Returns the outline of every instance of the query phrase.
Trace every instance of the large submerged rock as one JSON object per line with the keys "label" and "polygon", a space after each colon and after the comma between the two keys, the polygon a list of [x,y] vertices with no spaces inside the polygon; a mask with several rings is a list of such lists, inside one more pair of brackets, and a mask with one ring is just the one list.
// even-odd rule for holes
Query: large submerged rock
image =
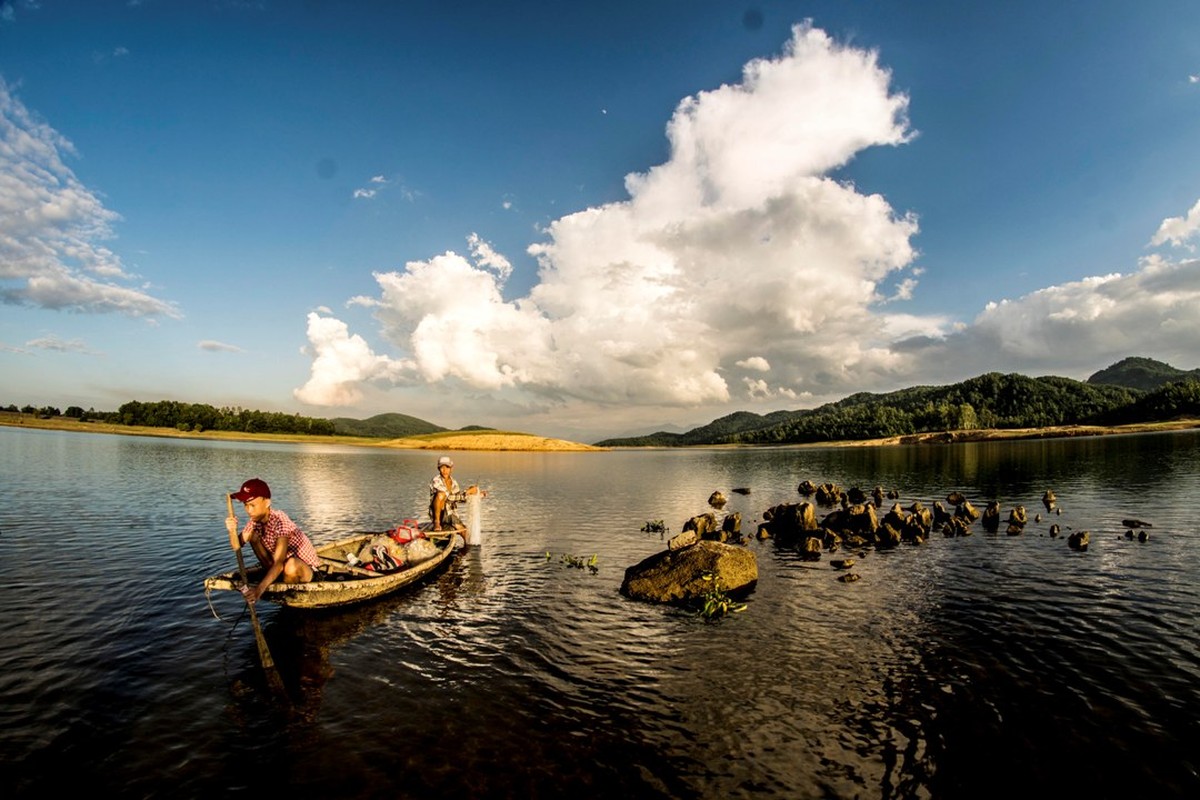
{"label": "large submerged rock", "polygon": [[631,599],[663,603],[685,604],[699,599],[714,587],[712,581],[703,579],[706,574],[712,574],[719,583],[721,590],[730,595],[736,595],[748,592],[757,582],[757,563],[755,554],[745,548],[709,540],[702,540],[691,546],[659,552],[628,568],[620,592]]}

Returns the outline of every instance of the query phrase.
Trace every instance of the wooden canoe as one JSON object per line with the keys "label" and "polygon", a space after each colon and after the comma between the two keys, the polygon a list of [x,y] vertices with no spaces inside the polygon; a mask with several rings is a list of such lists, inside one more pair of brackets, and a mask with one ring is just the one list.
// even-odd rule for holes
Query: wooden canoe
{"label": "wooden canoe", "polygon": [[[446,535],[428,536],[437,548],[437,553],[426,560],[389,573],[378,573],[348,565],[347,553],[356,553],[364,545],[380,533],[361,533],[315,548],[323,566],[311,582],[302,584],[274,583],[267,588],[261,598],[284,606],[306,609],[326,608],[360,603],[378,598],[415,583],[437,571],[456,551],[457,536],[447,531]],[[237,569],[204,579],[206,592],[214,590],[240,591],[242,582]],[[255,573],[262,574],[260,569],[250,571],[249,578],[255,581]]]}

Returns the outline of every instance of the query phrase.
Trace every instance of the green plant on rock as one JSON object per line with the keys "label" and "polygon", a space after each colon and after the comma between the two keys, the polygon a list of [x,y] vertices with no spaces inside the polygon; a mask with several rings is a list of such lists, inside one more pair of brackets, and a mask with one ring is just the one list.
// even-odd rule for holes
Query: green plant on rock
{"label": "green plant on rock", "polygon": [[714,573],[706,572],[701,576],[704,581],[709,582],[709,586],[701,596],[698,612],[702,616],[707,619],[719,618],[732,613],[737,613],[746,610],[746,604],[737,602],[726,594],[719,580]]}

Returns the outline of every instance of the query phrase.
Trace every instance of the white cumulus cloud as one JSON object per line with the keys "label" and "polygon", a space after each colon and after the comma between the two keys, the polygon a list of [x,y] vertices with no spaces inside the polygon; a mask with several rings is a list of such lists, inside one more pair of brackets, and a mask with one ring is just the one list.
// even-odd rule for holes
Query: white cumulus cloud
{"label": "white cumulus cloud", "polygon": [[770,367],[769,362],[764,358],[757,356],[753,356],[749,358],[737,361],[735,365],[747,370],[763,372],[770,372]]}
{"label": "white cumulus cloud", "polygon": [[[890,75],[871,52],[839,45],[810,25],[799,25],[781,56],[748,63],[739,82],[683,99],[666,129],[671,152],[667,162],[626,177],[628,200],[571,214],[549,223],[543,241],[528,248],[539,264],[539,283],[524,297],[507,301],[501,292],[512,265],[476,235],[469,240],[469,257],[450,252],[375,276],[380,294],[350,301],[373,309],[384,338],[397,350],[386,371],[400,382],[449,383],[475,391],[501,393],[512,403],[652,404],[681,407],[728,402],[734,380],[754,397],[794,397],[851,369],[890,370],[899,362],[886,350],[886,319],[875,310],[885,299],[879,285],[888,275],[910,280],[916,219],[895,212],[881,196],[863,193],[827,175],[866,147],[901,144],[910,139],[906,95],[889,91]],[[351,399],[350,380],[324,381],[326,372],[379,378],[378,370],[339,369],[333,352],[319,348],[310,318],[310,340],[318,356],[303,394],[311,402]],[[345,355],[352,363],[383,357],[351,347]]]}
{"label": "white cumulus cloud", "polygon": [[[1099,274],[991,303],[966,324],[948,315],[907,313],[899,305],[919,292],[915,217],[892,208],[885,198],[832,178],[831,173],[868,147],[903,145],[915,135],[907,124],[907,97],[890,89],[890,75],[871,52],[840,44],[808,25],[798,25],[782,55],[746,64],[740,81],[683,99],[667,126],[667,161],[626,177],[627,199],[569,214],[550,222],[528,251],[538,263],[538,280],[524,297],[504,296],[513,265],[478,235],[469,236],[466,255],[451,251],[374,275],[379,293],[352,298],[348,304],[370,309],[378,325],[379,353],[330,312],[308,315],[312,376],[296,397],[317,405],[359,403],[364,387],[435,387],[441,415],[461,400],[459,411],[495,421],[507,415],[530,428],[541,413],[561,426],[602,427],[608,411],[620,409],[620,426],[654,425],[686,408],[693,418],[714,418],[737,408],[833,400],[857,391],[885,391],[916,383],[953,382],[994,370],[1083,375],[1134,353],[1189,364],[1200,350],[1200,261],[1147,256],[1127,274]],[[1184,216],[1165,220],[1150,243],[1188,246],[1200,228],[1199,203]]]}
{"label": "white cumulus cloud", "polygon": [[1159,228],[1150,241],[1150,245],[1158,246],[1168,243],[1176,247],[1194,247],[1187,243],[1191,240],[1200,238],[1200,199],[1184,216],[1167,218],[1161,223]]}
{"label": "white cumulus cloud", "polygon": [[931,375],[940,372],[953,381],[988,371],[1012,371],[1043,375],[1047,369],[1061,375],[1078,372],[1082,378],[1103,366],[1131,355],[1151,354],[1157,359],[1188,365],[1200,350],[1200,260],[1173,261],[1154,255],[1143,258],[1133,272],[1091,276],[1036,291],[1022,297],[989,303],[969,327],[943,338],[916,337],[901,345]]}

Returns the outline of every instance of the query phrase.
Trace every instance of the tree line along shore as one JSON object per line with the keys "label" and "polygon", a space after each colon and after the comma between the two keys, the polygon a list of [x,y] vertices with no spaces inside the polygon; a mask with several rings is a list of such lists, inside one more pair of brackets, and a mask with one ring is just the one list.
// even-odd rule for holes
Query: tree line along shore
{"label": "tree line along shore", "polygon": [[634,437],[609,439],[587,444],[474,425],[452,430],[401,413],[383,413],[364,420],[348,418],[329,419],[176,401],[127,402],[111,413],[71,406],[66,409],[9,406],[0,410],[0,424],[144,435],[334,443],[417,449],[537,450],[597,450],[635,447],[861,445],[926,444],[1007,439],[1097,435],[1192,428],[1200,418],[1200,369],[1186,372],[1148,358],[1128,358],[1082,381],[1054,376],[1032,378],[1018,374],[987,373],[952,385],[918,386],[881,394],[861,392],[816,408],[758,414],[740,410],[684,433],[660,432]]}
{"label": "tree line along shore", "polygon": [[[62,416],[54,417],[0,410],[0,425],[15,427],[123,435],[239,441],[268,441],[286,443],[333,443],[357,446],[405,449],[502,451],[573,452],[602,451],[615,448],[587,444],[511,431],[451,431],[388,439],[361,436],[272,433],[249,433],[242,431],[185,431],[174,428],[123,425],[119,423],[81,420]],[[1086,436],[1175,431],[1200,428],[1200,417],[1166,421],[1108,426],[1076,425],[1027,428],[955,430],[900,436],[818,442],[794,445],[798,447],[838,447],[883,446]]]}

